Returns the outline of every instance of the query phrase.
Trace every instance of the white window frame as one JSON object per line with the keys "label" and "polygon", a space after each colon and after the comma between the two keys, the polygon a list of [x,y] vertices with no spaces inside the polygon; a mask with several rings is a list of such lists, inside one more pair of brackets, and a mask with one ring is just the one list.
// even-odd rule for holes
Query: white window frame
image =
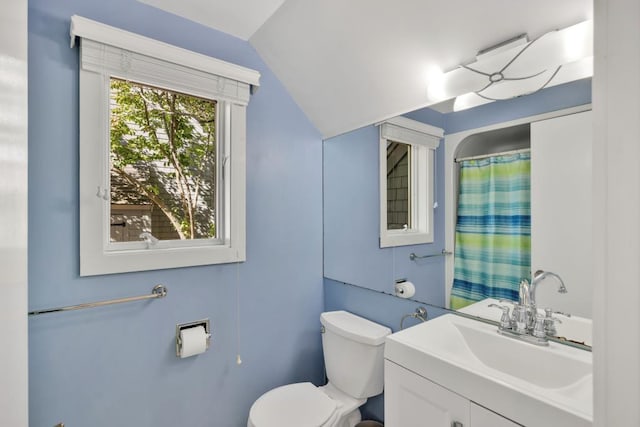
{"label": "white window frame", "polygon": [[[252,91],[258,87],[260,74],[255,71],[112,27],[74,15],[71,19],[71,44],[73,48],[77,37],[81,38],[79,69],[80,91],[80,275],[84,276],[246,261],[246,108]],[[113,77],[217,101],[219,158],[224,160],[216,181],[223,194],[217,202],[217,217],[218,235],[217,239],[162,240],[153,245],[142,242],[110,243],[110,202],[99,196],[110,188],[109,159],[109,115],[110,81]]]}
{"label": "white window frame", "polygon": [[[432,243],[434,239],[434,154],[444,134],[442,129],[403,117],[395,117],[379,124],[380,143],[379,171],[380,177],[380,248],[399,246]],[[387,225],[387,144],[392,141],[410,145],[412,152],[410,169],[410,200],[412,224],[404,230],[388,230]]]}

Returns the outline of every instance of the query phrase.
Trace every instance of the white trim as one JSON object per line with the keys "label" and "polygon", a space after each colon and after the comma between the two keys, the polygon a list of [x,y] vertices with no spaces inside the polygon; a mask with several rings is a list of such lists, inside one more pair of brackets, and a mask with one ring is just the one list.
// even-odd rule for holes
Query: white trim
{"label": "white trim", "polygon": [[255,87],[259,87],[260,72],[194,52],[114,27],[76,15],[72,15],[71,20],[70,31],[71,47],[74,47],[76,36],[144,55],[217,75],[249,84]]}
{"label": "white trim", "polygon": [[230,192],[230,206],[225,216],[227,235],[225,239],[229,244],[230,253],[226,262],[246,261],[246,141],[246,108],[232,103],[230,107],[231,111],[230,138],[231,164],[225,167],[231,177],[225,181],[229,184]]}
{"label": "white trim", "polygon": [[594,427],[640,425],[640,309],[640,290],[638,286],[640,249],[640,171],[637,164],[640,153],[638,138],[640,134],[640,52],[637,45],[640,38],[640,27],[637,23],[640,12],[640,3],[636,0],[596,0],[595,5],[595,69],[593,83],[594,120],[595,124],[594,151],[594,197],[593,202],[594,264],[593,268],[594,280],[594,344],[593,348],[594,366]]}
{"label": "white trim", "polygon": [[[586,111],[591,109],[591,103],[579,106],[536,115],[501,123],[463,131],[445,136],[444,141],[445,155],[444,153],[445,199],[445,249],[454,253],[455,241],[455,228],[457,204],[456,196],[457,180],[455,162],[455,158],[460,144],[468,137],[475,134],[549,119],[557,117]],[[445,257],[445,307],[449,307],[451,290],[453,279],[454,256]]]}
{"label": "white trim", "polygon": [[431,149],[437,149],[440,143],[440,137],[438,137],[427,134],[408,128],[385,122],[381,124],[380,129],[381,136],[385,139],[412,145],[421,145]]}
{"label": "white trim", "polygon": [[[0,298],[0,320],[4,345],[0,355],[0,426],[28,427],[29,423],[29,395],[28,302],[28,142],[28,4],[27,0],[18,0],[3,3],[0,19],[0,112],[0,202],[0,268],[2,272],[0,279],[2,294]],[[47,212],[41,212],[42,218],[47,218]]]}
{"label": "white trim", "polygon": [[397,116],[383,121],[380,123],[388,123],[409,129],[439,138],[444,138],[444,130],[441,128],[401,116]]}
{"label": "white trim", "polygon": [[220,100],[224,99],[247,105],[250,98],[250,85],[233,79],[220,76],[214,73],[197,70],[180,64],[170,63],[164,60],[133,52],[87,39],[83,39],[80,48],[80,69],[105,74],[125,80],[136,82],[144,82],[150,85],[195,96]]}
{"label": "white trim", "polygon": [[376,123],[376,126],[378,126],[386,123],[408,129],[428,135],[439,138],[439,139],[444,137],[444,130],[435,126],[430,125],[425,123],[410,119],[403,116],[399,116]]}
{"label": "white trim", "polygon": [[532,150],[529,148],[520,149],[510,150],[500,152],[477,155],[459,158],[455,158],[454,161],[458,163],[471,160],[479,160],[493,157],[502,156],[508,156],[523,153],[528,153]]}

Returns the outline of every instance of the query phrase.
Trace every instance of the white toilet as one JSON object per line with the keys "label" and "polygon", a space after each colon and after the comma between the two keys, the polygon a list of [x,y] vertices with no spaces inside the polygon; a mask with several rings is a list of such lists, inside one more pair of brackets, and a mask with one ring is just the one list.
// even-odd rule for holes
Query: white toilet
{"label": "white toilet", "polygon": [[285,385],[266,392],[254,402],[249,413],[248,427],[354,427],[361,419],[359,408],[368,398],[383,393],[383,354],[385,337],[391,333],[391,329],[344,311],[321,313],[322,337],[325,365],[329,381],[327,385],[318,388],[309,382]]}

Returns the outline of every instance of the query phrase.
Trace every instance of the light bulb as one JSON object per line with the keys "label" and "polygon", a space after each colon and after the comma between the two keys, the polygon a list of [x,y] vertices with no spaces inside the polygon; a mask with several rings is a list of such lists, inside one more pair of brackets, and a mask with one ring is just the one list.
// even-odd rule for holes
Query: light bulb
{"label": "light bulb", "polygon": [[431,66],[427,72],[427,80],[428,84],[427,89],[427,96],[430,101],[434,102],[438,102],[447,99],[447,95],[445,91],[445,87],[444,74],[440,68],[436,66]]}

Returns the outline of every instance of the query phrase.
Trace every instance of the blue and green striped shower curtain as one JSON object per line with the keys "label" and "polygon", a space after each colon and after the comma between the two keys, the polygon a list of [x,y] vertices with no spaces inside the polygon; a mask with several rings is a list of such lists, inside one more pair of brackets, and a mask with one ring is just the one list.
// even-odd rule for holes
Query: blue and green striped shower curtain
{"label": "blue and green striped shower curtain", "polygon": [[451,308],[457,309],[488,297],[517,300],[520,280],[530,277],[530,153],[526,152],[460,162],[459,192],[455,244],[454,279],[451,295]]}

